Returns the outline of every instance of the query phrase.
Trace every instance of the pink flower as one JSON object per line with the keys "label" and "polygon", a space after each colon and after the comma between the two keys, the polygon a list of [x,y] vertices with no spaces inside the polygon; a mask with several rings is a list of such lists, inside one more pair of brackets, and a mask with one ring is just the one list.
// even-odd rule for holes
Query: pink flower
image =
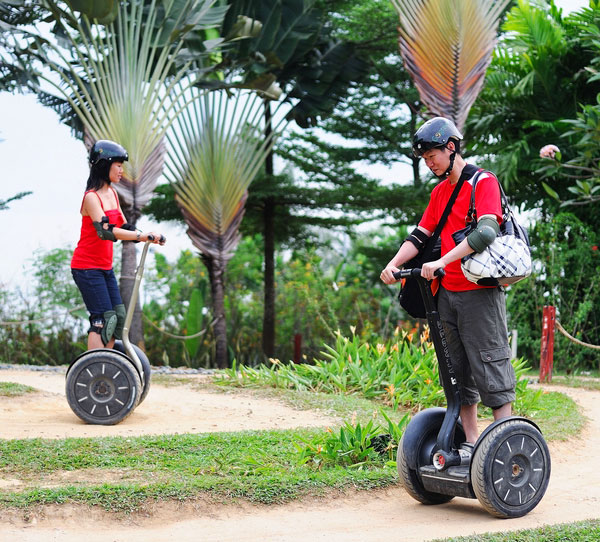
{"label": "pink flower", "polygon": [[556,146],[552,144],[548,144],[541,148],[539,153],[541,158],[547,158],[554,159],[557,152],[560,152],[560,149]]}

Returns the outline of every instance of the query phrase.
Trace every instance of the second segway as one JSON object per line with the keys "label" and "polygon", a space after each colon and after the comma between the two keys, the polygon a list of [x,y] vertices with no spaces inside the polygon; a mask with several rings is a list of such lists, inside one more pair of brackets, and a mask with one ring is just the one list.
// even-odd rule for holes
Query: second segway
{"label": "second segway", "polygon": [[[397,456],[397,467],[400,479],[407,492],[418,501],[425,504],[439,504],[447,502],[456,497],[477,498],[485,509],[494,516],[502,518],[520,517],[534,509],[543,498],[549,482],[551,467],[549,450],[538,426],[527,418],[512,416],[496,421],[484,430],[475,444],[471,455],[461,453],[460,445],[466,439],[459,419],[461,400],[443,326],[435,305],[429,282],[421,276],[421,268],[397,271],[394,275],[395,279],[408,278],[417,280],[425,306],[432,339],[438,361],[440,378],[447,402],[447,408],[429,408],[415,415],[407,427],[399,445]],[[436,274],[443,275],[441,268]]]}
{"label": "second segway", "polygon": [[144,352],[129,341],[129,329],[132,321],[149,246],[153,238],[149,235],[150,239],[144,245],[135,277],[135,281],[128,307],[123,330],[123,341],[116,341],[113,349],[103,348],[86,351],[75,359],[68,368],[66,376],[66,395],[68,403],[75,414],[86,423],[104,425],[111,425],[119,423],[129,416],[147,395],[150,387],[151,373],[150,363]]}

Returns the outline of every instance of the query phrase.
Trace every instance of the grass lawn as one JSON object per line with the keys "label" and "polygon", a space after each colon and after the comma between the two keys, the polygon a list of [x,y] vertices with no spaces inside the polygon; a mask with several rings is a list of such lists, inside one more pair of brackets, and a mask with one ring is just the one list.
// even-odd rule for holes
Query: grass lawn
{"label": "grass lawn", "polygon": [[537,529],[531,529],[513,532],[476,535],[463,537],[454,537],[432,541],[430,542],[597,542],[600,538],[600,520],[589,520],[576,523],[542,527]]}
{"label": "grass lawn", "polygon": [[24,385],[16,383],[8,382],[0,382],[0,396],[13,397],[19,396],[36,391],[35,389],[29,386]]}
{"label": "grass lawn", "polygon": [[[302,461],[298,449],[327,435],[324,429],[307,429],[117,438],[96,438],[0,440],[0,470],[2,478],[20,480],[19,487],[0,490],[0,507],[26,507],[39,504],[72,502],[100,506],[112,511],[133,511],[149,500],[177,500],[200,497],[220,502],[230,502],[240,498],[259,503],[280,503],[304,497],[321,496],[327,492],[342,489],[371,489],[397,484],[396,466],[390,459],[394,454],[372,456],[361,464],[350,466],[330,462]],[[355,396],[287,390],[259,389],[253,392],[262,396],[278,397],[298,408],[317,408],[346,420],[352,417],[364,425],[370,419],[383,425],[382,411],[396,423],[405,413],[385,407],[379,402]],[[566,438],[579,430],[582,421],[572,400],[562,394],[553,392],[542,395],[538,410],[531,414],[549,440]]]}

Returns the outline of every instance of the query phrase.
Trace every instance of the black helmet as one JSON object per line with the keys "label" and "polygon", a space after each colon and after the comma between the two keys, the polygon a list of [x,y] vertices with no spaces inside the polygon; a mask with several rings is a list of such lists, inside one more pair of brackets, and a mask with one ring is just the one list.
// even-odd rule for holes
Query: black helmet
{"label": "black helmet", "polygon": [[459,146],[459,142],[464,138],[458,130],[453,122],[443,117],[435,117],[424,123],[417,131],[413,139],[413,153],[416,157],[420,157],[425,152],[433,148],[438,148],[445,147],[450,139],[456,139],[456,151],[460,153]]}
{"label": "black helmet", "polygon": [[90,164],[94,165],[103,160],[107,160],[110,162],[123,162],[128,160],[128,152],[119,144],[109,140],[97,140],[90,151],[89,160]]}

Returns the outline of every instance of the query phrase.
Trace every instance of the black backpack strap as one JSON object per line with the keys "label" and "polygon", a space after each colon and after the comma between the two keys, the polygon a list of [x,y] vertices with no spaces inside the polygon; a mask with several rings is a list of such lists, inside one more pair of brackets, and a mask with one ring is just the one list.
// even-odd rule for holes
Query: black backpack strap
{"label": "black backpack strap", "polygon": [[497,181],[500,191],[501,204],[503,219],[508,215],[512,213],[502,186],[496,175],[489,171],[484,170],[480,170],[476,175],[472,182],[472,189],[471,194],[470,207],[465,220],[467,224],[473,221],[477,222],[477,213],[475,205],[475,188],[481,174],[483,173],[487,173],[493,176]]}
{"label": "black backpack strap", "polygon": [[426,245],[423,255],[425,262],[433,250],[448,217],[465,180],[462,174],[453,191],[441,217],[432,235]]}

